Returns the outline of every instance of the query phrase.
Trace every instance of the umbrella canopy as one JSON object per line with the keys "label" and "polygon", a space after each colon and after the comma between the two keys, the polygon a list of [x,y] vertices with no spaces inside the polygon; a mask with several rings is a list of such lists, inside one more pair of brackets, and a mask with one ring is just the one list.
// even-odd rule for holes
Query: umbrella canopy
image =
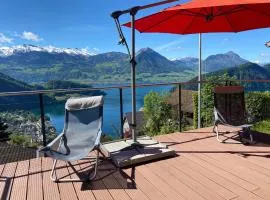
{"label": "umbrella canopy", "polygon": [[[175,6],[164,10],[155,14],[144,17],[140,19],[136,20],[135,27],[139,32],[157,32],[164,33],[185,34],[200,33],[223,32],[237,32],[254,29],[270,27],[270,0],[198,0],[193,0],[193,1],[180,5]],[[123,25],[130,27],[130,22]]]}

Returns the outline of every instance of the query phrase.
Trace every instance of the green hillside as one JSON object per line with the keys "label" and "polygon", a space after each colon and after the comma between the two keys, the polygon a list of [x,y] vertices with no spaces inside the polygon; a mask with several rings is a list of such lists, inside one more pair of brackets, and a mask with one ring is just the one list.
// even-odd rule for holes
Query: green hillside
{"label": "green hillside", "polygon": [[[23,96],[6,96],[0,97],[0,110],[23,109],[38,108],[39,104],[39,99],[38,95],[25,95]],[[28,91],[36,89],[36,87],[26,84],[25,82],[19,81],[8,76],[4,74],[0,73],[0,92],[13,92],[24,91]],[[47,104],[54,102],[55,100],[54,98],[47,96],[44,97],[44,102]]]}
{"label": "green hillside", "polygon": [[[220,76],[226,74],[227,74],[231,77],[234,77],[239,80],[269,80],[270,78],[270,70],[257,64],[249,62],[249,63],[244,64],[237,67],[223,69],[215,72],[208,73],[206,74],[206,78],[214,76]],[[255,90],[269,90],[269,88],[268,84],[260,83],[252,83],[247,86]],[[197,90],[197,86],[196,84],[194,85],[188,86],[189,89],[192,89]],[[199,79],[196,77],[192,79],[188,82],[195,82]]]}
{"label": "green hillside", "polygon": [[[0,74],[0,92],[15,92],[22,91],[41,90],[58,89],[81,88],[92,88],[92,86],[88,84],[84,84],[76,83],[69,81],[62,81],[58,80],[50,81],[43,85],[37,85],[33,86],[21,81],[19,81],[1,73]],[[24,95],[22,96],[6,96],[0,97],[0,110],[25,109],[32,109],[39,108],[39,95]],[[98,90],[99,91],[92,91],[76,93],[59,93],[49,94],[44,96],[44,104],[47,105],[54,103],[60,103],[64,101],[69,97],[80,96],[106,95],[106,93]]]}

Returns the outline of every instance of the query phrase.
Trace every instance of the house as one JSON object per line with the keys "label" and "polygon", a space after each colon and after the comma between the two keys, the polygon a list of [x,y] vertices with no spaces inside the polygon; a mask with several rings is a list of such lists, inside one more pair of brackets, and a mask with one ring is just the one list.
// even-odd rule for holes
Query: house
{"label": "house", "polygon": [[[194,108],[193,105],[192,96],[194,91],[192,90],[181,90],[181,109],[182,113],[191,118],[193,117]],[[178,95],[179,90],[177,89],[175,89],[175,90],[171,92],[169,98],[167,98],[167,103],[171,104],[175,109],[178,109],[179,99],[179,93]]]}

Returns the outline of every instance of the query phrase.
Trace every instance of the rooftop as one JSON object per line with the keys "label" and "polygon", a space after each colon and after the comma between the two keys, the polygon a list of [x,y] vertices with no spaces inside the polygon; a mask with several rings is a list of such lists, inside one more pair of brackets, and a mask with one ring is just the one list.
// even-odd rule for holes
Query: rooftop
{"label": "rooftop", "polygon": [[[169,145],[169,147],[175,149],[177,153],[176,157],[145,164],[132,168],[121,170],[116,169],[110,162],[105,160],[100,164],[97,179],[90,183],[73,182],[65,183],[54,183],[50,180],[49,176],[52,165],[52,160],[44,157],[0,165],[0,199],[36,199],[107,199],[142,199],[197,199],[270,199],[270,193],[269,189],[270,183],[270,153],[269,146],[260,144],[249,146],[243,145],[234,140],[229,140],[225,143],[220,143],[216,141],[215,136],[212,132],[212,127],[181,133],[175,133],[156,137],[156,139]],[[78,174],[74,173],[74,169],[64,163],[58,162],[57,177],[70,176],[74,177],[81,175],[89,170],[89,160],[86,159],[79,162],[74,163],[74,168],[80,172]],[[227,132],[226,135],[232,134]]]}

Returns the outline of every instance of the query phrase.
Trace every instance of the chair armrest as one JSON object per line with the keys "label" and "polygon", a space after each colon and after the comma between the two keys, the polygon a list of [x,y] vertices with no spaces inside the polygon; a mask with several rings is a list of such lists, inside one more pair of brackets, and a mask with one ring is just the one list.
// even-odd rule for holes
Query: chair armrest
{"label": "chair armrest", "polygon": [[[57,145],[61,140],[61,139],[64,134],[64,132],[63,132],[60,134],[51,142],[45,147],[40,148],[38,151],[41,152],[47,152],[53,150],[57,150],[57,149],[59,145]],[[54,148],[55,147],[57,148]]]}

